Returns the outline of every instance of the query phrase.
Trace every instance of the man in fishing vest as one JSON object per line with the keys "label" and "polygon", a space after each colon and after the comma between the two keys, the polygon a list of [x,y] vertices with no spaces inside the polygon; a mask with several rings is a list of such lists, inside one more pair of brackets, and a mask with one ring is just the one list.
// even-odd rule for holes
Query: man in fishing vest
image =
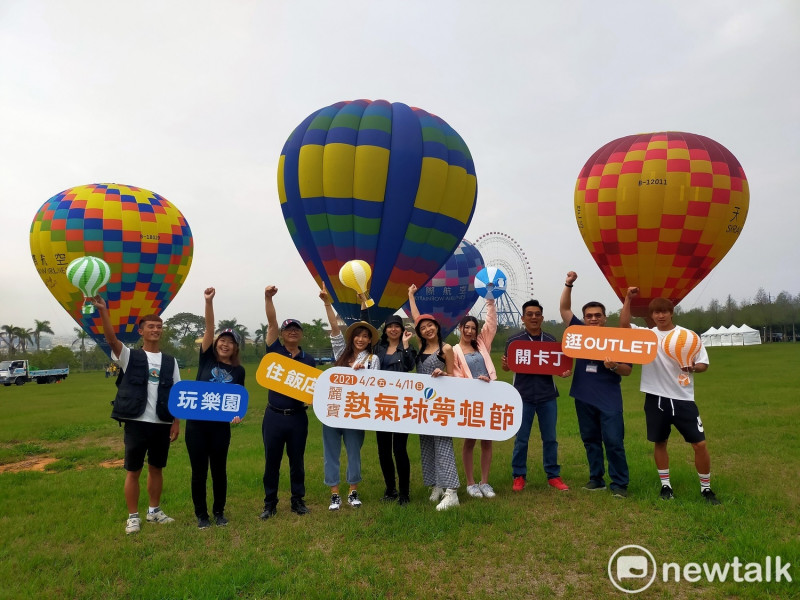
{"label": "man in fishing vest", "polygon": [[163,469],[166,465],[170,443],[177,440],[179,433],[179,421],[171,416],[167,406],[170,388],[181,379],[178,364],[174,357],[161,352],[159,347],[162,330],[162,319],[154,314],[140,318],[138,331],[143,341],[142,349],[131,349],[122,344],[115,334],[106,303],[99,295],[91,300],[100,313],[103,325],[104,336],[112,351],[112,358],[120,367],[121,373],[117,381],[118,391],[113,404],[112,417],[124,424],[125,466],[126,474],[124,492],[129,512],[125,534],[139,533],[141,522],[138,510],[140,491],[139,481],[146,455],[148,460],[147,491],[150,499],[146,522],[163,524],[174,522],[159,508],[163,484]]}

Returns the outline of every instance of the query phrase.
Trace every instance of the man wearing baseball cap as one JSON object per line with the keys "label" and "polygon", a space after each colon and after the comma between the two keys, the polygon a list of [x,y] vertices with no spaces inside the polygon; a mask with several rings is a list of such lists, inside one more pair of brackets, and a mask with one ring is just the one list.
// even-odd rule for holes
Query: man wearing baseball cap
{"label": "man wearing baseball cap", "polygon": [[[285,450],[289,461],[291,490],[291,511],[301,516],[310,512],[304,503],[305,488],[304,455],[308,431],[307,404],[271,390],[268,393],[268,403],[262,423],[262,431],[265,453],[265,468],[263,480],[265,494],[263,511],[260,516],[263,521],[277,514],[277,496],[281,461]],[[279,353],[312,367],[316,366],[315,359],[304,352],[300,345],[303,335],[302,323],[295,319],[287,319],[278,325],[273,299],[278,290],[276,286],[270,285],[265,288],[265,308],[268,324],[266,339],[266,351]]]}

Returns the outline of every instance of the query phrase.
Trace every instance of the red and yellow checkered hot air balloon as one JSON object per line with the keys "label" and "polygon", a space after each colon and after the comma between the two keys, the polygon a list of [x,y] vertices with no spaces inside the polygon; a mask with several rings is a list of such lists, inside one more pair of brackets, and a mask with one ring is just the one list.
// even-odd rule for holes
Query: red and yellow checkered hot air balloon
{"label": "red and yellow checkered hot air balloon", "polygon": [[649,301],[659,297],[667,298],[677,305],[722,259],[739,237],[747,216],[749,205],[748,183],[740,163],[724,146],[704,136],[679,132],[662,132],[627,136],[608,143],[594,153],[580,172],[575,189],[574,203],[577,223],[585,243],[603,273],[621,301],[631,285],[641,289],[632,306],[633,315],[645,317]]}
{"label": "red and yellow checkered hot air balloon", "polygon": [[40,207],[31,223],[30,244],[33,262],[41,278],[56,299],[81,327],[110,355],[110,350],[104,339],[101,319],[97,311],[82,315],[81,304],[84,295],[69,281],[67,267],[71,261],[84,256],[92,256],[103,259],[110,266],[110,277],[103,293],[108,303],[110,316],[117,337],[125,344],[138,341],[138,319],[148,314],[162,314],[184,282],[192,262],[193,238],[189,225],[179,210],[162,196],[142,188],[115,184],[91,184],[71,188],[53,196]]}

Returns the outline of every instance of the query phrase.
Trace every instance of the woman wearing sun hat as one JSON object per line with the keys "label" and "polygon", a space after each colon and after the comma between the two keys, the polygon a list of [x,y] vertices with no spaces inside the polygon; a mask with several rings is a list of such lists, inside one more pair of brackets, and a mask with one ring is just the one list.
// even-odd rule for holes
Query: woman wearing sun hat
{"label": "woman wearing sun hat", "polygon": [[[199,529],[210,528],[210,524],[206,496],[206,484],[209,467],[211,472],[213,497],[212,513],[217,526],[225,526],[228,522],[224,515],[227,490],[227,456],[231,438],[230,424],[226,422],[191,420],[186,421],[185,439],[192,470],[191,486],[192,498]],[[239,359],[240,335],[232,329],[225,329],[214,339],[214,318],[213,301],[216,288],[210,287],[204,291],[205,307],[205,332],[202,340],[196,380],[244,385],[246,372]],[[233,419],[233,423],[241,422],[238,416]]]}
{"label": "woman wearing sun hat", "polygon": [[[459,504],[457,489],[460,484],[451,437],[420,435],[420,442],[423,478],[425,485],[431,487],[431,502],[441,500],[437,506],[437,510],[446,510]],[[452,375],[454,368],[454,360],[453,347],[443,342],[440,325],[433,315],[419,313],[414,296],[418,288],[412,284],[408,291],[409,303],[417,335],[420,341],[420,348],[416,360],[417,373],[430,375],[434,377]]]}
{"label": "woman wearing sun hat", "polygon": [[[349,488],[347,500],[349,505],[355,508],[360,507],[362,503],[357,490],[361,477],[361,449],[366,433],[362,430],[330,427],[322,424],[325,484],[331,488],[331,501],[329,507],[331,511],[339,510],[342,501],[339,492],[341,443],[344,442],[347,458],[346,478]],[[343,336],[332,306],[330,297],[324,285],[318,296],[323,300],[331,329],[331,340],[336,366],[343,366],[355,369],[380,369],[379,358],[372,351],[372,345],[378,340],[378,331],[366,321],[359,321],[349,326]]]}

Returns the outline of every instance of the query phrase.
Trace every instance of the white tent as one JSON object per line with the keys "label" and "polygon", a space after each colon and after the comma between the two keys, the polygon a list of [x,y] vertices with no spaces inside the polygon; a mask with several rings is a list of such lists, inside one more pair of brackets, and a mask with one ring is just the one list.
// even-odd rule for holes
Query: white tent
{"label": "white tent", "polygon": [[701,340],[704,346],[708,347],[715,346],[719,346],[719,336],[717,328],[712,327],[705,332],[701,334]]}
{"label": "white tent", "polygon": [[760,345],[762,342],[759,332],[745,324],[737,328],[737,335],[740,336],[740,344],[744,346],[751,345]]}
{"label": "white tent", "polygon": [[723,326],[718,329],[719,341],[719,346],[731,346],[731,330],[733,326],[730,328]]}

